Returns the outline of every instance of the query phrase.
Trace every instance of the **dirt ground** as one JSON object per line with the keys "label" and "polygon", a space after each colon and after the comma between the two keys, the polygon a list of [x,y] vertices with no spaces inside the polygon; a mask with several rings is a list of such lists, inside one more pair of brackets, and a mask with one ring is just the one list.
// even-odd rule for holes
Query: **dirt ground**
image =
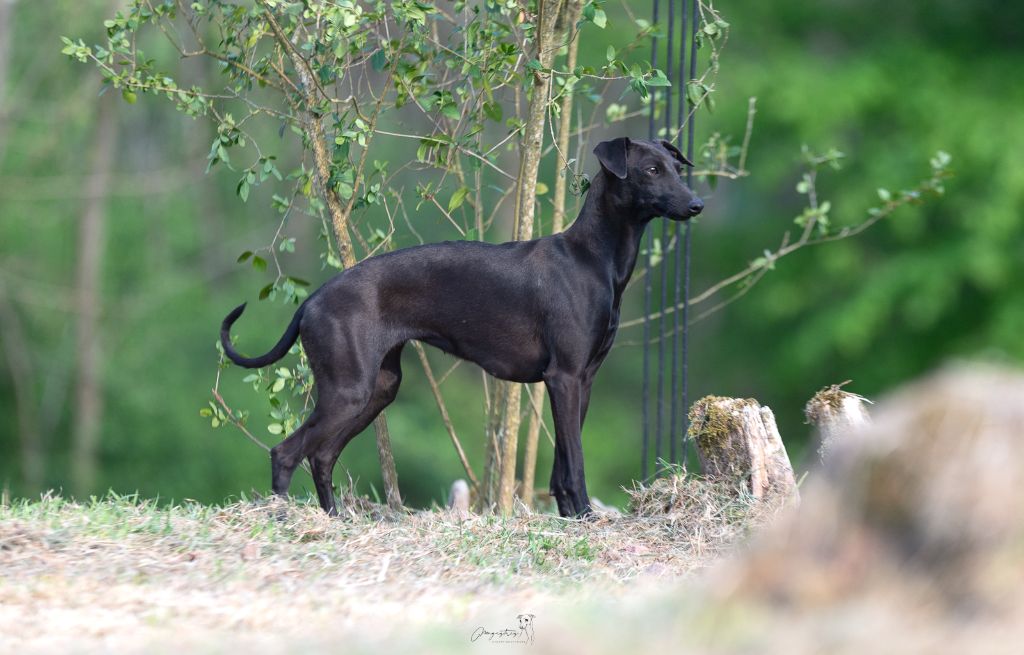
{"label": "dirt ground", "polygon": [[512,518],[463,516],[441,511],[398,514],[349,498],[345,516],[331,520],[308,503],[252,501],[217,507],[189,504],[164,508],[138,499],[113,497],[77,505],[58,498],[0,503],[0,653],[414,653],[510,652],[611,654],[644,652],[832,654],[895,653],[1020,654],[1024,646],[1024,373],[1003,367],[962,365],[943,370],[881,400],[872,411],[873,425],[841,442],[800,489],[800,503],[758,504],[725,483],[667,477],[634,494],[629,513],[580,522],[523,512]]}
{"label": "dirt ground", "polygon": [[350,500],[348,513],[331,520],[312,505],[277,501],[242,502],[220,508],[196,505],[162,507],[132,498],[113,497],[80,506],[56,497],[0,507],[0,650],[7,652],[235,652],[241,645],[253,652],[335,652],[343,643],[348,653],[360,643],[396,646],[405,635],[420,635],[408,647],[418,651],[424,638],[443,649],[520,648],[506,628],[520,634],[519,615],[533,615],[535,640],[555,637],[544,617],[563,614],[584,603],[673,588],[715,559],[746,532],[751,508],[744,500],[726,500],[702,486],[680,480],[660,483],[668,503],[686,503],[658,516],[604,514],[594,521],[580,522],[526,512],[507,519],[435,511],[396,515],[362,501]]}

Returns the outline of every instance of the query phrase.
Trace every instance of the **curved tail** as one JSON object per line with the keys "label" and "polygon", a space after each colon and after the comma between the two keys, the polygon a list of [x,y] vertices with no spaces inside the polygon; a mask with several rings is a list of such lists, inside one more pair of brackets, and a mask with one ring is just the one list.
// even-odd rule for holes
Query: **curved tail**
{"label": "curved tail", "polygon": [[221,330],[221,343],[226,355],[237,365],[247,368],[259,368],[275,362],[283,357],[298,338],[300,321],[304,312],[305,302],[298,308],[284,334],[273,348],[267,353],[259,357],[249,358],[243,357],[233,347],[229,333],[232,325],[241,315],[245,309],[247,303],[243,303],[228,314],[222,323]]}

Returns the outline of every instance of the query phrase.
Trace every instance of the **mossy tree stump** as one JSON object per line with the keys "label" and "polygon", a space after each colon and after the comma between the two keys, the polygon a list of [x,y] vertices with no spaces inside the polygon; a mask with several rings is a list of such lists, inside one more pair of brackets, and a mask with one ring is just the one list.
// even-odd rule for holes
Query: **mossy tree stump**
{"label": "mossy tree stump", "polygon": [[754,498],[765,499],[771,496],[797,496],[796,484],[792,466],[778,430],[773,413],[768,407],[762,407],[756,400],[708,396],[696,402],[691,408],[689,435],[696,445],[704,475],[710,478],[743,480]]}
{"label": "mossy tree stump", "polygon": [[804,409],[808,423],[814,425],[817,434],[819,456],[824,463],[838,443],[844,439],[861,432],[871,424],[870,416],[865,406],[869,401],[861,396],[841,390],[845,383],[822,388],[807,404]]}

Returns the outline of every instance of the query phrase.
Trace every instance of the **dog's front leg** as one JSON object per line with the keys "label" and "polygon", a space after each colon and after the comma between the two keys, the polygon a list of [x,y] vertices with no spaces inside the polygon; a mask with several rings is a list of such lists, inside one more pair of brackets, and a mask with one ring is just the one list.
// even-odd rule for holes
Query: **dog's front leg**
{"label": "dog's front leg", "polygon": [[552,471],[549,489],[551,496],[555,499],[559,512],[560,516],[572,516],[574,513],[574,508],[565,493],[563,481],[566,477],[564,462],[556,442],[554,453]]}
{"label": "dog's front leg", "polygon": [[585,377],[581,383],[580,417],[580,427],[581,433],[586,417],[590,402],[592,384],[594,375],[590,374]]}
{"label": "dog's front leg", "polygon": [[556,443],[555,463],[552,474],[551,490],[556,499],[561,517],[583,517],[590,513],[591,509],[585,483],[581,434],[581,414],[582,386],[578,377],[562,373],[553,373],[544,377],[551,401],[552,413],[554,418]]}

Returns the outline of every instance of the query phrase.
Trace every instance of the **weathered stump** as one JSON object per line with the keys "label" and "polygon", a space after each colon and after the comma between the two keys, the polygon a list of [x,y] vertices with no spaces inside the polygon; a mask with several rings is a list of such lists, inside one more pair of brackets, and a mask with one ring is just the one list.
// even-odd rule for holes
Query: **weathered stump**
{"label": "weathered stump", "polygon": [[870,401],[859,395],[841,390],[844,383],[823,388],[807,403],[804,410],[807,421],[814,426],[817,436],[819,456],[822,462],[826,461],[837,445],[844,439],[862,432],[871,425],[871,418],[865,406]]}
{"label": "weathered stump", "polygon": [[[841,439],[822,473],[811,477],[801,511],[777,523],[727,574],[740,578],[716,583],[733,590],[748,609],[754,597],[765,599],[769,607],[785,606],[807,626],[818,623],[806,617],[821,611],[822,626],[839,616],[890,616],[894,635],[913,625],[927,644],[933,644],[941,626],[973,621],[1019,627],[1020,608],[1024,606],[1024,441],[1024,373],[1014,368],[962,363],[942,369],[883,397],[872,412],[872,424],[853,438]],[[831,634],[841,623],[836,622],[818,634]],[[861,646],[848,652],[878,650]]]}
{"label": "weathered stump", "polygon": [[792,467],[770,408],[760,406],[756,400],[707,396],[696,402],[691,408],[689,435],[695,442],[704,474],[710,478],[742,479],[754,497],[762,500],[771,496],[798,497],[796,483]]}

